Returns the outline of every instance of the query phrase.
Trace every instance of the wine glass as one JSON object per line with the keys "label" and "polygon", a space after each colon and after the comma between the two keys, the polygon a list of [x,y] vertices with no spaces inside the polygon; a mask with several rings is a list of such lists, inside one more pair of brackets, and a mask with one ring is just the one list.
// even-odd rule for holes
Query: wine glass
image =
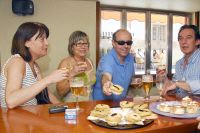
{"label": "wine glass", "polygon": [[85,91],[84,81],[83,78],[79,77],[74,77],[70,80],[70,84],[71,92],[76,98],[76,109],[77,111],[80,110],[78,99],[80,95],[83,95]]}
{"label": "wine glass", "polygon": [[137,98],[139,98],[139,96],[142,92],[141,89],[142,83],[142,79],[140,78],[132,78],[132,81],[130,86],[131,88],[131,90],[129,90],[129,95],[133,97],[133,101]]}
{"label": "wine glass", "polygon": [[161,76],[156,75],[156,88],[158,89],[159,93],[159,101],[161,101],[165,100],[162,96],[163,87],[165,78]]}
{"label": "wine glass", "polygon": [[158,65],[156,69],[156,88],[158,89],[159,93],[159,100],[161,101],[165,99],[162,97],[162,95],[163,87],[166,76],[166,66],[163,64],[159,65]]}
{"label": "wine glass", "polygon": [[141,78],[133,78],[131,83],[131,87],[134,89],[139,89],[141,86]]}
{"label": "wine glass", "polygon": [[150,99],[149,93],[153,85],[153,76],[149,74],[145,74],[147,75],[142,75],[142,85],[145,92],[145,100],[147,101],[151,100]]}

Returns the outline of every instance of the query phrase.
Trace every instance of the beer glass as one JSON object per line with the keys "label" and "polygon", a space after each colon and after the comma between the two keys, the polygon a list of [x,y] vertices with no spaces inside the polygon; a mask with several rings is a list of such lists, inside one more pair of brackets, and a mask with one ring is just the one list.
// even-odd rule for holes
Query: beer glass
{"label": "beer glass", "polygon": [[145,100],[147,101],[151,100],[150,99],[149,93],[153,85],[153,76],[149,74],[145,75],[142,75],[142,84],[145,94]]}
{"label": "beer glass", "polygon": [[79,77],[74,77],[70,80],[70,84],[71,92],[76,98],[76,109],[77,111],[80,110],[79,104],[78,100],[79,96],[83,94],[85,90],[84,82],[83,78]]}

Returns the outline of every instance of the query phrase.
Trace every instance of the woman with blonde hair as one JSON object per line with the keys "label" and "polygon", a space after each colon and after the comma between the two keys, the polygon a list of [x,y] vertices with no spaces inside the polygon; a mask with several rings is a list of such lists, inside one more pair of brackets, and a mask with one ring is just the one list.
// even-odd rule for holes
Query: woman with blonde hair
{"label": "woman with blonde hair", "polygon": [[[83,78],[84,82],[84,83],[88,88],[86,89],[91,89],[91,85],[95,82],[96,79],[95,74],[95,69],[92,62],[87,56],[89,49],[90,44],[88,35],[85,32],[81,31],[75,31],[70,35],[69,39],[68,48],[69,56],[63,59],[60,63],[58,68],[60,69],[63,68],[67,68],[69,71],[71,78],[75,77],[79,77]],[[56,86],[58,94],[65,99],[63,100],[68,102],[71,101],[75,101],[74,97],[72,97],[72,95],[70,92],[70,82],[68,79],[57,83],[57,85]],[[83,99],[81,100],[87,100],[85,99],[81,98]]]}

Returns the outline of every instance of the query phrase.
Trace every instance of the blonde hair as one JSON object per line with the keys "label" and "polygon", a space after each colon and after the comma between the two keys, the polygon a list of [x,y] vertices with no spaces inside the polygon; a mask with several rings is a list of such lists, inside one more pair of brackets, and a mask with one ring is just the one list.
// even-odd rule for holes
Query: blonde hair
{"label": "blonde hair", "polygon": [[73,49],[72,50],[73,45],[75,45],[78,41],[86,39],[88,44],[89,44],[89,38],[87,34],[85,32],[81,31],[75,31],[70,35],[68,45],[68,51],[71,56],[75,55],[74,54]]}

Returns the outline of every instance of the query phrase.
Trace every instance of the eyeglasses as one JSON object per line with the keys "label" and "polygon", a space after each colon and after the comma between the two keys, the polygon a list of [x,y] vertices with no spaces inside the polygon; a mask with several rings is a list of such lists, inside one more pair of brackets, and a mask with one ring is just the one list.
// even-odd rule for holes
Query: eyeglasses
{"label": "eyeglasses", "polygon": [[87,43],[76,43],[75,45],[78,47],[83,47],[81,46],[87,47],[90,45]]}
{"label": "eyeglasses", "polygon": [[130,46],[133,44],[133,41],[129,40],[130,41],[122,41],[124,40],[116,41],[116,40],[114,41],[118,43],[118,45],[125,45],[126,44]]}

